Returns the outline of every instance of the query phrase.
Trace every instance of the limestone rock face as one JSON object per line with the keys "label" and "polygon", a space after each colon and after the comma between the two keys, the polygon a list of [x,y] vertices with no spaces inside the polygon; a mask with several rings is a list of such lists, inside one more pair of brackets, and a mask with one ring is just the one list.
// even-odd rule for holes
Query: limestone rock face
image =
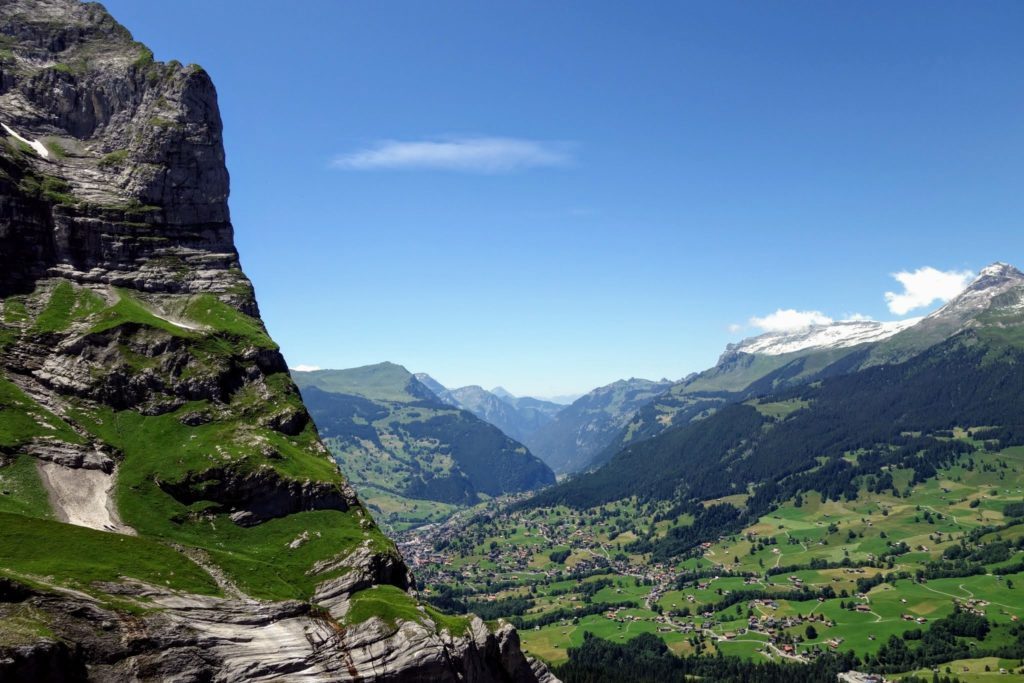
{"label": "limestone rock face", "polygon": [[26,173],[49,178],[51,191],[40,194],[6,192],[0,215],[5,216],[2,286],[24,287],[43,274],[58,274],[84,281],[129,285],[151,291],[226,291],[246,284],[238,266],[227,205],[228,176],[224,160],[221,122],[213,83],[200,67],[153,63],[152,54],[96,5],[72,4],[64,0],[13,0],[0,8],[0,32],[14,48],[0,66],[0,122],[28,141],[41,141],[45,151],[26,155],[27,168],[8,161],[4,169],[7,183],[23,184]]}
{"label": "limestone rock face", "polygon": [[[146,552],[183,562],[194,575],[188,584],[171,570],[148,582],[131,575],[137,569],[128,561],[108,581],[75,574],[75,562],[47,565],[30,547],[0,561],[0,681],[452,681],[528,683],[554,680],[544,667],[525,658],[511,626],[492,632],[475,617],[463,633],[452,633],[414,599],[412,578],[393,545],[382,535],[326,452],[277,348],[262,325],[252,286],[240,268],[227,204],[229,188],[216,90],[202,67],[159,62],[98,4],[66,0],[3,0],[0,4],[0,428],[0,478],[19,484],[1,492],[21,503],[18,514],[5,513],[0,536],[22,522],[41,533],[65,522],[83,533],[147,543]],[[378,591],[401,603],[403,617],[352,609],[362,595]],[[104,543],[90,545],[112,562],[123,560]]]}

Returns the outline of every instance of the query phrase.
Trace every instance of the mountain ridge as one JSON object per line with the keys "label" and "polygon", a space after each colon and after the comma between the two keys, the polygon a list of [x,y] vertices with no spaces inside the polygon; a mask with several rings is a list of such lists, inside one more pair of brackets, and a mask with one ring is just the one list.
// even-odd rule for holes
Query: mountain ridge
{"label": "mountain ridge", "polygon": [[502,431],[533,450],[531,445],[534,434],[551,420],[564,406],[548,401],[531,397],[517,397],[500,387],[491,392],[478,385],[472,385],[451,389],[447,388],[426,373],[418,373],[414,376],[443,401],[471,412],[481,419],[497,427]]}
{"label": "mountain ridge", "polygon": [[575,472],[588,466],[592,460],[626,424],[640,407],[670,387],[672,383],[666,380],[658,382],[644,379],[632,378],[628,380],[620,380],[593,390],[575,401],[557,414],[552,422],[538,430],[533,439],[535,453],[551,466],[557,473]]}
{"label": "mountain ridge", "polygon": [[[776,353],[779,348],[745,341],[729,347],[715,367],[674,385],[664,394],[640,409],[629,428],[638,435],[635,439],[621,438],[597,457],[593,464],[609,466],[636,452],[657,447],[658,440],[687,429],[700,433],[702,423],[720,411],[731,410],[734,415],[753,400],[766,396],[797,396],[813,383],[829,386],[848,377],[851,384],[861,373],[900,367],[932,351],[941,348],[961,349],[979,343],[991,344],[997,349],[1017,347],[1000,332],[1024,324],[1024,273],[1007,264],[998,262],[987,267],[960,293],[935,311],[903,327],[869,328],[884,335],[878,340],[845,346],[848,336],[840,337],[816,334],[823,329],[851,323],[809,326],[813,343],[785,353]],[[714,378],[716,371],[728,374],[734,362],[768,356],[772,361],[761,372],[745,378],[751,381],[738,391],[707,383],[700,390],[685,393],[704,378]],[[668,420],[661,420],[651,414],[650,407],[681,398],[690,400],[675,404]],[[787,335],[773,333],[768,338],[772,344],[793,340],[799,345],[809,340],[805,329]],[[560,490],[581,486],[579,482],[569,482],[538,497],[541,501],[558,499]],[[601,466],[581,478],[582,482],[610,475]],[[802,374],[809,358],[823,359],[810,374]],[[793,364],[798,372],[786,376],[778,373]],[[615,475],[620,482],[628,479],[625,470]],[[642,431],[645,423],[659,426],[655,430]],[[777,380],[766,384],[764,380],[774,374]],[[639,466],[633,462],[628,469],[634,470]],[[715,490],[714,495],[728,495]]]}
{"label": "mountain ridge", "polygon": [[462,505],[476,504],[480,494],[495,496],[526,491],[555,483],[553,473],[528,449],[470,411],[440,400],[421,380],[400,365],[388,362],[342,370],[292,371],[315,420],[339,464],[352,475],[362,491],[383,489],[406,498]]}
{"label": "mountain ridge", "polygon": [[[591,468],[608,461],[621,449],[632,443],[655,436],[669,427],[705,417],[722,405],[779,389],[870,366],[906,360],[970,326],[981,324],[979,318],[997,316],[1002,309],[1014,320],[1024,292],[1024,273],[1009,264],[997,262],[982,269],[974,280],[959,294],[927,315],[888,323],[872,321],[841,321],[826,325],[812,325],[793,331],[767,333],[729,344],[714,366],[672,385],[657,400],[642,406],[617,437],[588,464]],[[999,301],[1008,297],[1008,303],[1001,307]]]}

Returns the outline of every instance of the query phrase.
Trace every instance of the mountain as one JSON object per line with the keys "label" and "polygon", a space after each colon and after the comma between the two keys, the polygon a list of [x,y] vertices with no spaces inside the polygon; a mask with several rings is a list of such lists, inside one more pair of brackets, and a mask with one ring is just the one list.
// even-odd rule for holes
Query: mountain
{"label": "mountain", "polygon": [[385,363],[344,370],[293,371],[293,376],[329,449],[378,513],[394,505],[393,497],[469,506],[480,501],[480,495],[494,496],[531,490],[555,483],[552,471],[524,447],[472,413],[444,403],[416,377],[400,365]]}
{"label": "mountain", "polygon": [[491,389],[491,393],[501,399],[509,402],[514,403],[516,399],[515,395],[505,389],[504,387],[498,386]]}
{"label": "mountain", "polygon": [[414,376],[444,402],[467,410],[524,444],[554,470],[559,473],[578,471],[588,466],[596,454],[605,449],[639,408],[673,384],[665,380],[657,382],[641,379],[622,380],[597,389],[577,399],[569,406],[530,397],[517,397],[500,386],[491,391],[473,385],[449,390],[424,372]]}
{"label": "mountain", "polygon": [[497,427],[506,434],[530,447],[535,433],[554,418],[565,406],[548,401],[527,397],[516,397],[499,386],[494,391],[488,391],[479,386],[473,385],[449,390],[424,372],[414,376],[426,386],[440,399],[446,403],[468,410],[481,419]]}
{"label": "mountain", "polygon": [[[470,514],[419,530],[402,546],[431,548],[417,563],[417,576],[437,604],[507,618],[521,629],[526,650],[544,654],[567,680],[804,680],[866,679],[852,670],[910,677],[934,670],[981,671],[987,658],[1024,651],[1014,595],[1023,579],[1024,480],[1024,279],[1015,269],[996,263],[944,307],[914,324],[833,330],[805,330],[759,347],[747,342],[732,348],[717,367],[686,379],[647,405],[676,419],[614,451],[606,463],[521,501],[489,503]],[[680,641],[708,629],[718,637],[712,649],[694,648],[694,656],[675,657]],[[495,600],[493,585],[507,587],[507,598]],[[510,538],[520,538],[514,553],[504,547]],[[634,634],[622,635],[624,614]],[[884,622],[891,630],[879,638],[877,627]],[[1001,593],[1003,609],[988,606]],[[578,645],[580,630],[592,635]]]}
{"label": "mountain", "polygon": [[499,387],[496,391],[504,392],[500,394],[491,391],[504,401],[515,408],[519,416],[520,429],[524,434],[524,438],[529,440],[535,432],[555,418],[566,406],[552,401],[526,396],[518,397],[506,392]]}
{"label": "mountain", "polygon": [[515,438],[523,436],[518,414],[514,406],[506,401],[476,385],[472,385],[449,390],[449,394],[457,403],[461,407],[473,413],[482,419],[498,427],[504,432]]}
{"label": "mountain", "polygon": [[770,332],[727,346],[727,353],[760,354],[770,356],[782,356],[802,351],[849,348],[860,344],[882,341],[920,322],[921,318],[913,318],[904,320],[889,322],[865,321],[840,321],[824,325],[818,324],[794,331],[780,331]]}
{"label": "mountain", "polygon": [[959,295],[926,317],[890,322],[844,321],[787,332],[772,332],[729,345],[715,366],[675,384],[656,400],[642,407],[624,429],[593,461],[593,466],[606,462],[625,446],[656,435],[668,428],[705,417],[722,405],[777,390],[876,365],[905,360],[965,329],[988,323],[998,326],[1019,316],[1024,276],[1017,268],[1004,263],[995,263],[981,270],[976,279]]}
{"label": "mountain", "polygon": [[458,406],[458,402],[452,396],[448,389],[429,375],[425,373],[414,373],[415,379],[425,386],[438,398],[450,405]]}
{"label": "mountain", "polygon": [[278,349],[262,324],[251,284],[240,267],[227,205],[229,188],[216,91],[202,67],[159,62],[98,4],[66,0],[6,0],[0,6],[0,301],[0,681],[382,680],[409,681],[535,681],[548,675],[524,659],[511,626],[488,627],[477,618],[452,618],[416,602],[408,570],[392,542],[382,534],[324,448]]}
{"label": "mountain", "polygon": [[567,473],[579,471],[587,467],[595,456],[607,446],[633,417],[637,409],[646,404],[673,385],[666,379],[658,382],[634,378],[627,380],[621,380],[594,390],[580,398],[556,414],[552,421],[538,430],[530,439],[531,449],[557,473]]}
{"label": "mountain", "polygon": [[866,365],[882,363],[893,360],[901,360],[944,340],[964,329],[975,327],[1016,327],[1024,313],[1024,273],[1009,264],[998,262],[982,269],[973,282],[960,294],[913,326],[878,345],[865,362]]}
{"label": "mountain", "polygon": [[[697,511],[695,525],[668,537],[654,553],[662,559],[687,550],[710,534],[730,533],[766,512],[770,506],[811,489],[834,499],[857,495],[855,482],[888,466],[911,470],[913,482],[933,476],[936,469],[975,447],[947,439],[956,428],[988,435],[1003,447],[1024,443],[1018,400],[1024,391],[1024,275],[1012,267],[1000,263],[985,269],[963,293],[929,316],[872,344],[859,344],[856,358],[836,361],[841,370],[819,372],[815,382],[766,384],[757,397],[726,400],[704,417],[667,427],[655,436],[628,444],[602,467],[537,495],[530,506],[564,504],[589,508],[636,495],[642,500],[676,500],[682,505],[740,494],[745,501],[719,519],[701,523],[704,507]],[[925,349],[906,357],[914,347]]]}
{"label": "mountain", "polygon": [[[605,463],[625,446],[657,435],[669,428],[705,418],[723,405],[779,388],[809,382],[831,373],[852,369],[865,360],[859,353],[871,342],[853,342],[870,329],[869,335],[879,340],[883,323],[876,323],[876,329],[858,323],[856,329],[842,322],[831,326],[817,326],[812,330],[803,330],[788,334],[773,333],[728,346],[714,367],[700,373],[695,373],[669,387],[653,400],[638,408],[625,425],[589,463],[590,468]],[[856,360],[848,367],[843,365],[842,360],[851,358]]]}
{"label": "mountain", "polygon": [[435,394],[402,366],[387,361],[377,364],[342,370],[291,371],[300,388],[314,387],[328,393],[351,395],[375,400],[402,403],[431,400],[436,399]]}

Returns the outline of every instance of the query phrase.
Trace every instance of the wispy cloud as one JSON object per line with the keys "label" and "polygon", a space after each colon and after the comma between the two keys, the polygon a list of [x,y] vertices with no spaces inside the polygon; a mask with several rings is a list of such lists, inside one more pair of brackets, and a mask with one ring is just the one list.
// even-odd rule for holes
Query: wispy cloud
{"label": "wispy cloud", "polygon": [[367,148],[338,156],[332,162],[332,167],[348,170],[444,170],[477,173],[501,173],[539,167],[554,167],[568,165],[572,160],[567,144],[515,138],[495,137],[453,137],[429,140],[409,141],[385,140]]}
{"label": "wispy cloud", "polygon": [[970,271],[941,271],[931,267],[923,267],[913,271],[901,271],[892,275],[903,287],[903,292],[886,292],[884,296],[890,311],[898,315],[904,315],[913,310],[938,302],[946,302],[964,290],[975,275]]}
{"label": "wispy cloud", "polygon": [[809,327],[813,325],[824,325],[833,323],[833,319],[819,311],[800,311],[793,309],[779,309],[765,317],[752,317],[749,321],[750,325],[765,332],[784,332],[793,331]]}
{"label": "wispy cloud", "polygon": [[294,371],[303,372],[310,372],[320,370],[321,366],[303,364],[299,364],[289,369]]}

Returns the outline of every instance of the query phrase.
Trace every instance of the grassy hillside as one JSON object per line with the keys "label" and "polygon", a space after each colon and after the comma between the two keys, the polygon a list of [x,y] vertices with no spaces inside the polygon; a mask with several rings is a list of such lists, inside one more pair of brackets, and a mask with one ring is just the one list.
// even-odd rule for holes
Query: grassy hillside
{"label": "grassy hillside", "polygon": [[[364,496],[370,509],[383,522],[395,529],[444,518],[460,506],[475,504],[485,497],[529,490],[554,483],[552,472],[520,444],[468,412],[443,403],[402,367],[390,363],[350,370],[293,373],[329,449]],[[354,387],[360,394],[326,390],[321,387]]]}
{"label": "grassy hillside", "polygon": [[[197,592],[220,592],[208,574],[167,543],[202,549],[232,583],[253,597],[308,599],[315,585],[307,570],[315,563],[369,540],[386,553],[394,550],[375,527],[359,523],[355,510],[326,499],[343,500],[344,477],[325,454],[285,368],[269,360],[255,382],[240,383],[225,381],[247,363],[243,358],[277,351],[259,321],[210,295],[150,298],[128,289],[86,288],[61,279],[41,283],[34,293],[4,298],[0,329],[4,353],[53,344],[58,337],[106,349],[97,360],[78,361],[99,385],[83,395],[60,393],[9,367],[0,379],[0,512],[3,516],[4,571],[22,577],[47,576],[49,581],[90,591],[94,582],[127,576]],[[117,536],[87,528],[55,523],[51,500],[38,471],[40,460],[29,455],[41,446],[101,450],[112,455],[118,474],[113,496],[122,521],[138,533],[138,537]],[[306,512],[290,509],[255,511],[263,523],[241,527],[230,515],[259,503],[220,485],[226,481],[249,486],[259,480],[264,496],[272,498],[291,481],[321,488],[325,509]],[[204,398],[188,400],[177,395],[177,386],[203,387]],[[303,533],[317,532],[315,540],[290,550],[288,543]],[[146,378],[146,392],[131,390],[132,378]],[[45,404],[26,393],[22,385],[47,398]],[[118,394],[105,387],[126,386]]]}
{"label": "grassy hillside", "polygon": [[378,400],[396,402],[408,402],[426,399],[430,396],[423,391],[424,387],[402,366],[388,362],[342,370],[321,370],[306,372],[296,372],[295,376],[302,387],[315,387],[329,393],[351,395]]}

